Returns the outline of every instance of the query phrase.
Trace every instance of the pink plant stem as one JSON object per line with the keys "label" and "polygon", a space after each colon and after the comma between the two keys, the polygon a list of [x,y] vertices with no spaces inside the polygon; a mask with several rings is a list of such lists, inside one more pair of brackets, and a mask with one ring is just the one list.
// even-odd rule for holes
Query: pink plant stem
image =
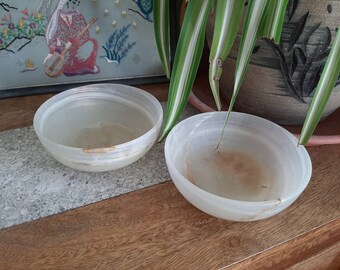
{"label": "pink plant stem", "polygon": [[[325,145],[340,144],[340,135],[314,135],[312,136],[311,136],[306,146],[314,146]],[[299,138],[300,136],[300,134],[295,134],[294,133],[295,137]]]}
{"label": "pink plant stem", "polygon": [[202,112],[213,112],[217,110],[215,110],[201,101],[192,91],[189,96],[189,100],[188,100],[191,105],[197,109]]}

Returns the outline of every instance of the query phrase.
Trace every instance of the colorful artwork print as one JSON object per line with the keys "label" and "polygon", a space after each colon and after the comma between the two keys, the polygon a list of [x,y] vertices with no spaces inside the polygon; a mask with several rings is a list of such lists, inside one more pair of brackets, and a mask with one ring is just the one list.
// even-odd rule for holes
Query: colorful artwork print
{"label": "colorful artwork print", "polygon": [[129,10],[138,14],[144,19],[150,22],[153,22],[151,15],[151,14],[153,10],[153,1],[151,0],[133,0],[134,3],[136,3],[139,9],[139,11],[134,9],[135,8],[129,8]]}
{"label": "colorful artwork print", "polygon": [[[88,30],[94,21],[88,24],[87,23],[82,13],[76,9],[80,2],[72,0],[68,1],[61,0],[53,14],[47,28],[46,35],[46,40],[50,51],[49,52],[44,61],[45,71],[48,76],[53,77],[59,77],[62,73],[66,76],[70,76],[90,74],[95,74],[99,72],[99,69],[96,63],[98,48],[98,43],[96,39],[90,37],[89,30]],[[86,46],[91,49],[86,50],[86,53],[80,49]]]}
{"label": "colorful artwork print", "polygon": [[16,10],[18,9],[5,3],[1,3],[1,7],[9,12],[2,17],[0,23],[1,30],[0,35],[0,50],[5,50],[12,53],[16,52],[9,47],[17,40],[22,39],[26,41],[15,51],[19,51],[32,41],[33,38],[37,36],[45,36],[45,30],[46,20],[45,16],[38,11],[30,11],[26,8],[21,11],[21,17],[18,21],[14,21],[10,12],[12,10]]}
{"label": "colorful artwork print", "polygon": [[28,58],[23,61],[22,59],[18,59],[18,62],[17,62],[20,66],[24,66],[22,67],[24,68],[19,71],[22,73],[30,71],[34,71],[39,67],[35,66],[35,65],[31,59]]}
{"label": "colorful artwork print", "polygon": [[104,46],[102,46],[106,53],[106,57],[105,55],[106,60],[110,63],[115,63],[119,64],[123,58],[127,56],[127,54],[136,44],[136,42],[128,43],[127,42],[129,37],[128,33],[129,27],[130,29],[131,24],[127,24],[129,25],[124,26],[119,30],[115,30],[112,35],[110,35],[107,41]]}
{"label": "colorful artwork print", "polygon": [[153,25],[153,0],[32,0],[28,1],[10,0],[0,0],[0,98],[11,90],[20,89],[19,93],[24,93],[24,88],[60,84],[81,83],[110,80],[142,80],[156,77],[158,81],[164,74],[155,43]]}
{"label": "colorful artwork print", "polygon": [[12,9],[12,10],[16,10],[19,9],[15,7],[3,2],[1,2],[0,5],[1,8],[8,12]]}

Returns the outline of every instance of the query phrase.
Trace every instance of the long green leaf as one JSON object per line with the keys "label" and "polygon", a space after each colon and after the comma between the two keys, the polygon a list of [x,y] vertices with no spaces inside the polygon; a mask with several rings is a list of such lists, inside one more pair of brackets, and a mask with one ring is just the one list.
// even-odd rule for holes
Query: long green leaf
{"label": "long green leaf", "polygon": [[257,38],[268,37],[266,38],[271,38],[270,35],[272,23],[274,18],[277,0],[273,0],[275,1],[267,1],[265,8],[263,12],[262,17],[260,23],[259,29],[257,33]]}
{"label": "long green leaf", "polygon": [[215,11],[215,19],[214,32],[212,44],[210,50],[209,63],[210,61],[209,72],[209,79],[210,85],[215,101],[218,110],[221,110],[221,102],[219,92],[219,80],[221,76],[222,72],[222,68],[223,62],[229,54],[234,42],[239,26],[242,14],[244,7],[244,0],[217,0]]}
{"label": "long green leaf", "polygon": [[264,32],[261,26],[261,21],[264,17],[263,18],[264,11],[268,1],[273,1],[271,0],[249,0],[247,14],[245,22],[243,26],[241,41],[239,46],[238,55],[235,71],[235,79],[233,93],[228,110],[227,116],[225,122],[220,138],[218,142],[217,149],[223,137],[226,126],[236,99],[243,81],[245,75],[247,71],[251,56],[253,50],[259,33],[263,33]]}
{"label": "long green leaf", "polygon": [[238,53],[238,57],[236,65],[235,74],[235,80],[232,98],[230,103],[228,112],[227,121],[229,117],[237,96],[239,92],[241,86],[245,75],[247,71],[251,56],[257,39],[258,31],[261,31],[260,26],[261,19],[267,2],[273,0],[250,0],[245,23],[244,23],[241,40]]}
{"label": "long green leaf", "polygon": [[164,139],[171,129],[177,122],[186,104],[195,79],[203,51],[205,38],[205,29],[207,21],[213,1],[211,0],[191,0],[188,4],[175,55],[173,70],[170,82],[167,109],[164,122],[160,136],[160,141]]}
{"label": "long green leaf", "polygon": [[153,7],[154,25],[154,29],[157,47],[161,62],[166,76],[170,79],[170,68],[169,41],[169,35],[170,19],[169,15],[170,9],[169,4],[170,4],[169,0],[153,0]]}
{"label": "long green leaf", "polygon": [[289,0],[276,0],[276,5],[274,14],[273,19],[271,25],[270,35],[269,37],[273,39],[276,44],[278,44],[280,41],[283,25],[285,17],[285,13]]}
{"label": "long green leaf", "polygon": [[281,34],[285,16],[286,8],[288,4],[288,0],[277,0],[273,1],[267,1],[267,2],[260,24],[259,30],[257,34],[257,38],[268,38],[272,40],[277,44],[280,42]]}
{"label": "long green leaf", "polygon": [[306,144],[314,131],[317,125],[320,120],[325,107],[332,92],[335,86],[338,77],[340,73],[340,31],[338,31],[334,42],[331,50],[328,57],[320,79],[318,83],[317,88],[308,111],[307,116],[304,123],[299,141],[299,144]]}

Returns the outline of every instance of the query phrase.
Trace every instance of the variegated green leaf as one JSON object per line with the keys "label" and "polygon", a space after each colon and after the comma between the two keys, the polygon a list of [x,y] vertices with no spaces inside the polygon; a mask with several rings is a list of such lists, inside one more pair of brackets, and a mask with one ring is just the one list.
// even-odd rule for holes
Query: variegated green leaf
{"label": "variegated green leaf", "polygon": [[244,8],[244,0],[217,0],[215,11],[215,19],[214,32],[212,44],[210,50],[209,63],[210,61],[209,72],[209,79],[210,85],[215,101],[218,110],[221,110],[221,104],[219,92],[219,80],[221,76],[222,72],[222,68],[223,62],[228,55],[233,45],[239,26],[241,18],[242,13]]}
{"label": "variegated green leaf", "polygon": [[299,141],[299,144],[306,144],[314,131],[317,125],[320,120],[325,107],[332,92],[334,88],[340,73],[340,31],[338,31],[336,37],[322,73],[309,109],[303,127]]}
{"label": "variegated green leaf", "polygon": [[238,55],[235,71],[235,79],[233,93],[228,110],[226,119],[217,147],[218,147],[223,137],[225,129],[236,99],[238,94],[249,64],[252,53],[259,33],[263,33],[263,29],[261,27],[261,21],[263,18],[264,11],[268,1],[273,1],[271,0],[249,0],[246,18],[243,27],[241,41],[239,46]]}
{"label": "variegated green leaf", "polygon": [[265,8],[261,17],[262,17],[260,23],[259,29],[257,33],[257,38],[260,38],[265,37],[270,38],[271,27],[275,12],[277,0],[273,1],[267,1]]}
{"label": "variegated green leaf", "polygon": [[271,28],[269,38],[272,38],[276,44],[279,44],[281,37],[282,30],[285,17],[285,14],[286,10],[289,0],[276,0],[276,5],[274,14],[273,19],[271,23]]}
{"label": "variegated green leaf", "polygon": [[284,21],[286,8],[289,0],[277,0],[273,1],[267,1],[267,2],[261,21],[258,33],[258,39],[263,37],[271,39],[277,44],[280,42],[281,34]]}
{"label": "variegated green leaf", "polygon": [[235,81],[234,86],[233,93],[229,107],[227,121],[234,104],[242,83],[245,75],[247,71],[250,60],[255,43],[256,42],[260,24],[261,20],[267,2],[272,0],[249,0],[249,6],[247,12],[247,16],[243,28],[241,40],[239,48],[238,55],[235,72]]}
{"label": "variegated green leaf", "polygon": [[169,0],[153,0],[153,7],[154,25],[154,29],[157,47],[161,62],[166,76],[170,79],[170,66],[169,45],[170,45],[169,40],[169,29],[170,25],[169,12],[170,9],[169,4]]}
{"label": "variegated green leaf", "polygon": [[171,129],[177,122],[186,104],[196,76],[203,50],[205,39],[205,29],[207,21],[213,1],[211,0],[194,0],[188,2],[188,4],[176,51],[170,83],[168,100],[164,123],[160,135],[160,140],[163,140]]}

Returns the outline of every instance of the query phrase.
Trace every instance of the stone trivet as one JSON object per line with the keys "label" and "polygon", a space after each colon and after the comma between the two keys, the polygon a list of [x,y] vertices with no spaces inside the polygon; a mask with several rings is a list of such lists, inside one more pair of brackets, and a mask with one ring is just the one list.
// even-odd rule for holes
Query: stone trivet
{"label": "stone trivet", "polygon": [[[157,143],[146,155],[136,162],[124,168],[109,172],[99,173],[90,173],[73,170],[59,163],[49,154],[45,150],[36,136],[33,127],[29,127],[0,132],[0,229],[44,217],[123,194],[166,181],[170,179],[165,162],[164,153],[164,143]],[[198,112],[189,105],[184,114],[184,118]]]}

